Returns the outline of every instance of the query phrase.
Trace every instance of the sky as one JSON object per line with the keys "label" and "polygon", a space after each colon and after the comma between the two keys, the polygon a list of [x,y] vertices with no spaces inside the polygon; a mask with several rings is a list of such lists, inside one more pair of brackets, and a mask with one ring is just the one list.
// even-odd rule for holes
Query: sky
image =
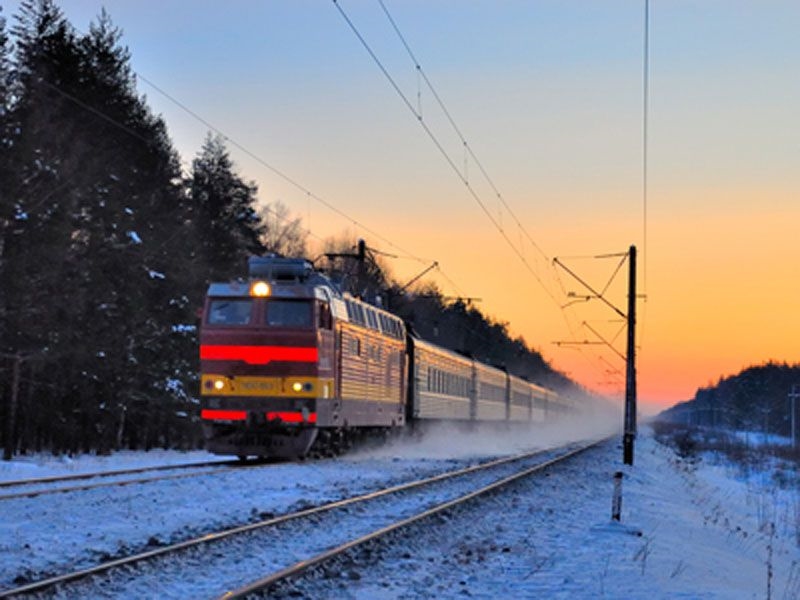
{"label": "sky", "polygon": [[[162,115],[187,168],[212,126],[226,136],[240,175],[257,183],[261,202],[283,202],[311,232],[312,255],[330,236],[364,237],[371,248],[397,256],[386,261],[395,279],[407,282],[436,260],[441,269],[427,277],[448,295],[477,298],[476,305],[544,355],[551,365],[590,389],[620,400],[624,395],[625,332],[619,314],[599,300],[580,301],[591,292],[552,261],[555,257],[623,313],[627,311],[628,265],[615,255],[637,247],[637,384],[640,406],[648,413],[692,397],[697,389],[763,361],[800,362],[799,268],[800,178],[800,4],[795,1],[650,0],[646,188],[644,162],[644,1],[382,1],[436,93],[428,88],[378,1],[264,0],[259,2],[63,0],[58,4],[76,28],[85,31],[104,5],[123,34],[142,93],[155,113]],[[340,13],[341,8],[380,62],[380,68]],[[17,2],[2,2],[4,16],[15,14]]]}

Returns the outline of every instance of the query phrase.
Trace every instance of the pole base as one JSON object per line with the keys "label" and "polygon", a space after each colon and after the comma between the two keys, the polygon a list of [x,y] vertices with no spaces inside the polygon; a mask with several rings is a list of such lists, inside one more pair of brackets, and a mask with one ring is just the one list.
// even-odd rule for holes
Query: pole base
{"label": "pole base", "polygon": [[624,464],[629,465],[633,465],[634,459],[634,444],[635,434],[625,433],[623,439],[623,460]]}

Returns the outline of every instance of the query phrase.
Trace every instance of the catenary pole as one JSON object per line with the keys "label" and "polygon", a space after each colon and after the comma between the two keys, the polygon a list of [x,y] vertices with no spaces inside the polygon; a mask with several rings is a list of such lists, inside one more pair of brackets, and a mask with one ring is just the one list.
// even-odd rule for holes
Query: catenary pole
{"label": "catenary pole", "polygon": [[636,381],[635,358],[636,288],[636,246],[631,246],[629,252],[629,283],[627,321],[626,384],[625,414],[624,423],[623,452],[624,465],[633,465],[634,457],[634,443],[637,428],[636,419]]}
{"label": "catenary pole", "polygon": [[800,392],[797,391],[798,386],[795,384],[793,384],[789,397],[791,404],[791,432],[792,448],[797,449],[796,422],[796,401],[800,396]]}

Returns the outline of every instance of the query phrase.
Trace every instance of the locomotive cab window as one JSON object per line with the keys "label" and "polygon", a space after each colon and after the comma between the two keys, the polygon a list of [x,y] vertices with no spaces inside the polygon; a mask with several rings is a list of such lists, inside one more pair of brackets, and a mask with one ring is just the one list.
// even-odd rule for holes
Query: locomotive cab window
{"label": "locomotive cab window", "polygon": [[310,301],[282,300],[273,300],[266,302],[266,324],[271,327],[281,327],[304,328],[312,327],[312,306]]}
{"label": "locomotive cab window", "polygon": [[328,303],[324,302],[318,302],[318,311],[319,315],[318,324],[320,329],[332,329],[332,316],[330,307]]}
{"label": "locomotive cab window", "polygon": [[244,325],[249,324],[252,310],[252,300],[246,299],[217,299],[210,302],[207,323],[213,325]]}

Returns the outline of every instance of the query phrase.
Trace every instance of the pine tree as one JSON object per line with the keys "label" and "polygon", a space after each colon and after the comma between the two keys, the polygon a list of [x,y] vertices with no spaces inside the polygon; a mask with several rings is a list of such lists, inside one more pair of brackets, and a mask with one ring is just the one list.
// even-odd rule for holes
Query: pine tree
{"label": "pine tree", "polygon": [[[10,190],[16,185],[10,165],[10,153],[12,146],[9,113],[11,102],[10,90],[11,80],[11,68],[9,62],[9,40],[6,28],[6,21],[0,6],[0,284],[5,265],[5,240],[9,233],[14,215],[10,198]],[[13,372],[12,356],[2,351],[6,348],[0,347],[0,411],[0,422],[5,424],[0,433],[5,459],[9,459],[14,451],[14,436],[16,405],[16,398],[12,396],[12,386],[16,385],[15,378],[7,376]],[[0,287],[0,341],[8,336],[7,293],[1,284]]]}
{"label": "pine tree", "polygon": [[[13,215],[11,196],[11,189],[16,185],[10,165],[10,156],[12,147],[10,114],[11,102],[12,71],[10,63],[10,43],[6,28],[6,19],[2,13],[2,6],[0,6],[0,273],[2,272],[4,255],[4,243]],[[0,288],[0,337],[4,336],[2,326],[5,322],[5,306],[3,290]]]}
{"label": "pine tree", "polygon": [[[24,359],[24,376],[29,382],[37,364],[56,354],[60,335],[54,324],[57,310],[68,310],[69,303],[62,301],[59,307],[54,306],[56,298],[61,298],[62,263],[65,259],[70,242],[66,208],[71,200],[64,191],[63,168],[59,155],[68,144],[69,131],[63,134],[54,127],[63,115],[65,107],[59,96],[48,92],[43,81],[72,80],[78,60],[74,35],[58,10],[49,2],[27,2],[22,5],[17,25],[12,31],[17,41],[17,51],[13,65],[13,92],[8,114],[9,133],[3,163],[10,183],[3,186],[3,208],[5,221],[0,282],[4,300],[2,351],[19,363]],[[16,414],[23,425],[26,412],[20,409]],[[21,403],[26,396],[25,390],[17,390]],[[45,391],[42,395],[47,397],[52,395]]]}
{"label": "pine tree", "polygon": [[260,254],[265,250],[261,240],[265,232],[261,219],[256,211],[257,187],[253,182],[247,183],[235,172],[233,163],[222,139],[209,133],[197,157],[193,161],[190,176],[186,183],[187,191],[195,210],[195,226],[200,245],[199,251],[203,264],[207,266],[206,283],[215,280],[225,280],[242,274],[248,254]]}
{"label": "pine tree", "polygon": [[[137,432],[138,442],[148,446],[166,441],[170,418],[168,408],[176,400],[169,388],[182,389],[175,381],[191,382],[193,374],[187,371],[187,360],[193,351],[193,338],[173,329],[175,325],[190,322],[191,304],[184,291],[192,284],[188,277],[192,251],[190,216],[181,194],[179,161],[169,141],[163,121],[152,115],[142,99],[137,96],[127,50],[119,45],[120,33],[104,10],[80,42],[84,54],[85,102],[97,110],[86,130],[96,151],[84,158],[95,166],[95,181],[89,197],[84,262],[89,268],[93,297],[84,320],[97,333],[98,347],[93,349],[93,366],[102,381],[111,382],[104,390],[94,390],[114,400],[103,404],[106,426],[102,433],[106,445],[128,440],[126,427]],[[161,423],[154,428],[152,422],[155,415]]]}
{"label": "pine tree", "polygon": [[5,259],[0,270],[0,287],[7,292],[6,331],[2,341],[5,351],[30,355],[27,393],[37,395],[37,411],[20,411],[23,441],[60,450],[106,449],[120,442],[150,446],[174,438],[175,413],[185,414],[189,395],[176,393],[191,384],[194,369],[190,367],[194,351],[192,330],[175,326],[193,322],[189,297],[192,250],[190,211],[182,196],[179,162],[161,119],[152,115],[142,98],[137,96],[127,50],[119,45],[120,34],[104,12],[86,36],[78,36],[50,0],[23,3],[14,33],[19,44],[15,63],[19,81],[18,98],[10,112],[16,126],[8,162],[20,184],[11,188],[11,225],[5,238]]}
{"label": "pine tree", "polygon": [[[6,158],[11,147],[9,114],[11,106],[12,72],[10,61],[10,42],[6,27],[6,19],[2,12],[4,8],[0,7],[0,157]],[[0,181],[6,184],[10,182],[7,167],[4,160],[0,167]],[[8,192],[5,184],[0,191],[0,206],[5,206],[5,196]]]}

